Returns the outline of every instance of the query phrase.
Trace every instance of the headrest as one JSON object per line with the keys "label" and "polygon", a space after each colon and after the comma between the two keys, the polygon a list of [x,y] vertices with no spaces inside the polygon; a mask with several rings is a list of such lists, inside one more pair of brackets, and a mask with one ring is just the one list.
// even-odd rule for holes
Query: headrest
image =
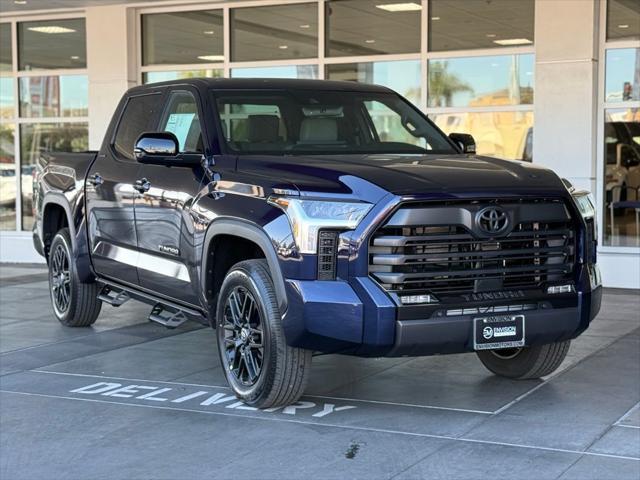
{"label": "headrest", "polygon": [[327,143],[336,142],[338,139],[338,127],[336,118],[324,117],[310,117],[304,119],[301,124],[300,131],[300,143]]}
{"label": "headrest", "polygon": [[276,115],[248,115],[248,140],[251,142],[277,142],[280,140],[279,135],[279,117]]}

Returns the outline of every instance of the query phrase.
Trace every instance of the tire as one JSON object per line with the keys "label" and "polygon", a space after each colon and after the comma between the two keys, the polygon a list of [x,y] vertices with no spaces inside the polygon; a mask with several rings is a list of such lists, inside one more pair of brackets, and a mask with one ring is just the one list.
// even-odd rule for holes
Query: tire
{"label": "tire", "polygon": [[96,283],[83,283],[79,281],[72,254],[69,228],[62,228],[55,236],[51,244],[48,261],[50,294],[54,315],[64,325],[70,327],[87,327],[92,325],[100,313],[102,302],[96,298],[100,290]]}
{"label": "tire", "polygon": [[514,349],[476,351],[480,360],[487,369],[499,376],[515,379],[536,379],[550,374],[558,368],[568,353],[570,341]]}
{"label": "tire", "polygon": [[216,313],[216,333],[221,364],[229,385],[236,396],[251,407],[266,408],[288,405],[297,401],[304,392],[310,372],[312,351],[288,346],[283,331],[282,320],[267,263],[263,260],[249,260],[238,263],[232,267],[224,279],[218,298]]}

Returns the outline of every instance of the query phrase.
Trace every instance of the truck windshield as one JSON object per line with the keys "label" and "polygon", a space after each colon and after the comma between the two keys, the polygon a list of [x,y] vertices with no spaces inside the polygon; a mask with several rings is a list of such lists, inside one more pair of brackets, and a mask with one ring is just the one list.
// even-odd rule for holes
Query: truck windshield
{"label": "truck windshield", "polygon": [[241,154],[295,155],[302,154],[444,153],[457,153],[445,135],[413,107],[399,96],[393,93],[338,91],[287,90],[261,90],[219,91],[214,94],[226,145],[231,152]]}

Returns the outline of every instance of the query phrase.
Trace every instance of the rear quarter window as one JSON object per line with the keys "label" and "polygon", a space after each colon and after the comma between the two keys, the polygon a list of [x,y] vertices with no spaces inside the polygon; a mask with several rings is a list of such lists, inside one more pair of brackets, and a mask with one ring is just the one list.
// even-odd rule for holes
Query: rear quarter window
{"label": "rear quarter window", "polygon": [[141,134],[153,128],[152,121],[159,106],[161,95],[157,93],[130,97],[125,106],[117,128],[113,145],[116,151],[122,156],[133,161],[134,157],[133,151],[135,142]]}

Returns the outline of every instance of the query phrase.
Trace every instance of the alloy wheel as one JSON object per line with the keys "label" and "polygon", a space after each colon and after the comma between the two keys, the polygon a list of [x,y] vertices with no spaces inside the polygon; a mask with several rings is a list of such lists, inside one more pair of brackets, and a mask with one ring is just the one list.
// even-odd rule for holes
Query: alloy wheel
{"label": "alloy wheel", "polygon": [[243,287],[237,286],[230,292],[225,301],[224,314],[219,327],[223,329],[222,336],[224,340],[223,351],[226,367],[240,384],[246,387],[254,385],[259,379],[264,360],[263,325],[261,314],[254,297],[250,291]]}
{"label": "alloy wheel", "polygon": [[61,316],[66,313],[69,308],[71,297],[71,279],[69,258],[66,250],[62,244],[58,244],[50,257],[50,285],[53,304],[57,314]]}

